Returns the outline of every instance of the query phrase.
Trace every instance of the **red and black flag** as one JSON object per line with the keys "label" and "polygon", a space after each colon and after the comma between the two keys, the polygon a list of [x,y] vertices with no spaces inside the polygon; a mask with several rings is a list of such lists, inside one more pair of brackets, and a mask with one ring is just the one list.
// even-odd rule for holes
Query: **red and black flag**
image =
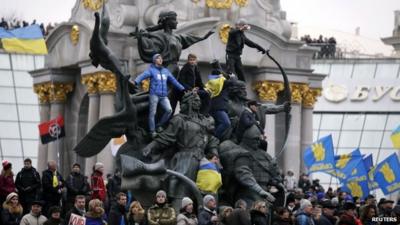
{"label": "red and black flag", "polygon": [[58,116],[58,117],[52,120],[39,124],[39,130],[42,144],[46,144],[50,142],[54,141],[65,136],[64,124],[64,120],[62,116]]}

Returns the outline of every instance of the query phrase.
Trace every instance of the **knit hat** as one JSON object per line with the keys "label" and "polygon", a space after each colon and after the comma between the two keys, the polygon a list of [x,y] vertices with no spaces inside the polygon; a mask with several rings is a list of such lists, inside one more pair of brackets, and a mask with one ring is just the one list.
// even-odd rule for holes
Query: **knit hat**
{"label": "knit hat", "polygon": [[7,160],[3,160],[2,163],[3,169],[6,170],[10,168],[11,168],[12,164]]}
{"label": "knit hat", "polygon": [[156,193],[156,197],[160,196],[164,196],[166,199],[167,196],[165,191],[164,190],[160,190]]}
{"label": "knit hat", "polygon": [[310,201],[306,199],[302,199],[300,202],[300,210],[304,210],[306,207],[311,206],[312,206],[311,202]]}
{"label": "knit hat", "polygon": [[18,197],[18,194],[14,192],[11,192],[11,193],[7,195],[6,199],[6,203],[10,202],[12,198],[17,197]]}
{"label": "knit hat", "polygon": [[99,169],[104,167],[104,164],[100,162],[97,162],[94,167],[95,171],[98,171]]}
{"label": "knit hat", "polygon": [[181,207],[182,209],[186,207],[187,205],[192,204],[193,204],[193,201],[188,197],[184,197],[182,200]]}
{"label": "knit hat", "polygon": [[157,58],[161,56],[161,54],[157,54],[159,53],[155,54],[154,54],[152,58],[152,62],[154,63]]}
{"label": "knit hat", "polygon": [[207,205],[208,202],[212,200],[216,201],[215,200],[215,198],[211,195],[206,195],[203,199],[203,205]]}

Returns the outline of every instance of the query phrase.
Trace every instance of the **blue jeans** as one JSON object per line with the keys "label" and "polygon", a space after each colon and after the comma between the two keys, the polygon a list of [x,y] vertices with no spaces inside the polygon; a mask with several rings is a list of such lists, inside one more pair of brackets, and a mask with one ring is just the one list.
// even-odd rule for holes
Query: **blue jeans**
{"label": "blue jeans", "polygon": [[231,123],[228,115],[225,111],[221,110],[217,111],[211,112],[211,114],[215,121],[215,136],[220,139],[221,139],[224,133],[231,125]]}
{"label": "blue jeans", "polygon": [[149,98],[149,128],[150,132],[155,132],[155,116],[157,111],[157,107],[159,103],[160,104],[164,111],[164,112],[157,126],[161,126],[166,123],[169,119],[172,112],[172,109],[168,97],[162,97],[155,95],[150,95]]}

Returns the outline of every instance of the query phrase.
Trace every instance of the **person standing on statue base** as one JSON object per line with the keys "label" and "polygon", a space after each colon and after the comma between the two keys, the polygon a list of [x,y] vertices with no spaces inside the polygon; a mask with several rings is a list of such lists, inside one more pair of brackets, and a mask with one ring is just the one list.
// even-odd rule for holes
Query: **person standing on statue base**
{"label": "person standing on statue base", "polygon": [[171,105],[168,96],[168,82],[172,83],[174,87],[180,91],[184,91],[185,89],[174,77],[167,68],[163,68],[163,60],[161,54],[155,54],[153,57],[153,62],[150,67],[135,79],[134,85],[139,85],[145,79],[150,79],[149,102],[149,130],[153,138],[156,137],[156,129],[155,118],[157,110],[158,104],[160,104],[164,111],[158,124],[157,125],[157,129],[162,129],[162,127],[169,119],[171,115],[172,111]]}
{"label": "person standing on statue base", "polygon": [[245,36],[244,31],[250,30],[250,27],[245,19],[239,19],[236,23],[234,28],[230,30],[226,47],[226,56],[227,72],[230,74],[235,72],[239,80],[245,81],[242,62],[241,61],[241,57],[244,45],[246,45],[252,48],[255,48],[263,54],[267,51],[259,45],[250,40]]}

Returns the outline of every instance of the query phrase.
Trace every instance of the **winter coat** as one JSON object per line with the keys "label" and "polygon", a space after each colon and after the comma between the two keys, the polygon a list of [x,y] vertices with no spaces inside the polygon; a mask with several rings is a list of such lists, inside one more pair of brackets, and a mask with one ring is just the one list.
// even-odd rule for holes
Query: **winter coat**
{"label": "winter coat", "polygon": [[21,205],[13,209],[8,205],[4,203],[3,206],[3,208],[0,216],[2,224],[3,225],[19,225],[23,215],[23,209]]}
{"label": "winter coat", "polygon": [[90,211],[85,215],[86,221],[85,225],[107,225],[106,217],[103,210],[102,214],[96,214]]}
{"label": "winter coat", "polygon": [[268,216],[265,214],[257,210],[251,210],[250,214],[251,216],[251,224],[254,225],[269,225],[268,222]]}
{"label": "winter coat", "polygon": [[232,225],[251,225],[251,222],[250,215],[247,210],[246,210],[239,208],[235,208],[231,214],[227,217],[227,224]]}
{"label": "winter coat", "polygon": [[41,184],[40,176],[38,172],[37,172],[35,168],[32,167],[28,169],[24,168],[19,172],[18,173],[16,177],[15,183],[21,202],[31,202],[35,200],[40,190]]}
{"label": "winter coat", "polygon": [[194,88],[195,87],[203,88],[204,86],[200,73],[200,71],[197,65],[191,65],[188,63],[186,63],[182,68],[179,73],[178,80],[178,82],[183,85],[185,89],[190,90]]}
{"label": "winter coat", "polygon": [[325,215],[321,215],[318,220],[315,221],[315,224],[318,225],[335,225],[335,223],[331,223],[333,222],[329,220]]}
{"label": "winter coat", "polygon": [[115,176],[115,174],[112,178],[108,179],[107,186],[106,185],[107,191],[107,193],[110,199],[110,200],[116,196],[120,191],[121,193],[121,177]]}
{"label": "winter coat", "polygon": [[128,225],[147,225],[147,223],[144,213],[141,218],[137,218],[133,215],[131,213],[128,217]]}
{"label": "winter coat", "polygon": [[121,219],[125,220],[124,221],[124,224],[127,225],[128,223],[125,211],[125,206],[122,206],[118,204],[116,204],[112,206],[110,211],[109,214],[108,221],[108,225],[120,225],[121,223]]}
{"label": "winter coat", "polygon": [[[11,193],[16,191],[16,188],[14,183],[13,176],[11,175],[6,175],[8,176],[2,175],[0,175],[0,199],[6,199],[7,195]],[[1,205],[3,203],[1,202],[0,202]]]}
{"label": "winter coat", "polygon": [[61,192],[58,191],[63,188],[64,184],[64,182],[63,178],[59,172],[57,171],[56,173],[59,183],[57,187],[53,187],[53,172],[50,170],[44,170],[42,174],[42,179],[43,195],[43,199],[47,202],[58,202],[60,201],[62,196]]}
{"label": "winter coat", "polygon": [[20,224],[21,225],[43,225],[47,220],[48,219],[44,216],[43,215],[35,216],[30,213],[22,217]]}
{"label": "winter coat", "polygon": [[212,216],[217,216],[217,213],[215,211],[211,211],[211,210],[207,208],[203,208],[199,214],[198,217],[198,225],[215,225],[218,223],[216,222],[212,222],[211,220]]}
{"label": "winter coat", "polygon": [[65,222],[68,223],[70,219],[71,215],[71,214],[75,214],[80,216],[84,216],[85,215],[74,206],[71,210],[68,211],[65,217]]}
{"label": "winter coat", "polygon": [[90,188],[87,180],[83,174],[77,173],[72,172],[68,177],[66,181],[67,193],[67,197],[69,202],[74,202],[76,196],[79,195],[83,195],[85,196],[89,194]]}
{"label": "winter coat", "polygon": [[184,212],[185,213],[180,213],[177,218],[177,225],[197,225],[198,223],[198,221],[195,214],[191,214]]}
{"label": "winter coat", "polygon": [[245,36],[244,32],[239,30],[235,28],[230,30],[226,47],[226,54],[232,56],[240,57],[241,54],[244,47],[244,45],[246,45],[252,48],[255,48],[261,51],[263,48],[257,44],[250,40]]}
{"label": "winter coat", "polygon": [[92,192],[91,199],[98,199],[102,201],[103,202],[105,202],[106,198],[106,190],[102,174],[97,171],[95,171],[91,177],[91,188]]}
{"label": "winter coat", "polygon": [[339,220],[338,225],[362,225],[361,221],[355,217],[346,213],[344,213],[344,214],[340,216]]}
{"label": "winter coat", "polygon": [[51,218],[47,220],[44,224],[45,225],[64,225],[64,220],[62,219],[56,219],[58,220]]}
{"label": "winter coat", "polygon": [[176,223],[176,217],[175,210],[166,204],[164,206],[160,206],[156,204],[154,205],[148,209],[147,215],[148,223],[150,225],[175,225]]}
{"label": "winter coat", "polygon": [[160,97],[166,97],[168,94],[168,82],[172,83],[178,90],[183,91],[184,87],[177,81],[167,68],[162,67],[158,67],[154,64],[151,64],[150,67],[135,79],[135,83],[138,85],[139,84],[145,79],[149,78],[150,80],[150,89],[149,91],[150,95],[156,95]]}
{"label": "winter coat", "polygon": [[314,221],[311,216],[301,211],[296,215],[295,224],[298,225],[315,225]]}
{"label": "winter coat", "polygon": [[275,218],[277,219],[274,219],[273,225],[293,225],[293,221],[290,219],[288,219],[284,220],[279,217]]}

